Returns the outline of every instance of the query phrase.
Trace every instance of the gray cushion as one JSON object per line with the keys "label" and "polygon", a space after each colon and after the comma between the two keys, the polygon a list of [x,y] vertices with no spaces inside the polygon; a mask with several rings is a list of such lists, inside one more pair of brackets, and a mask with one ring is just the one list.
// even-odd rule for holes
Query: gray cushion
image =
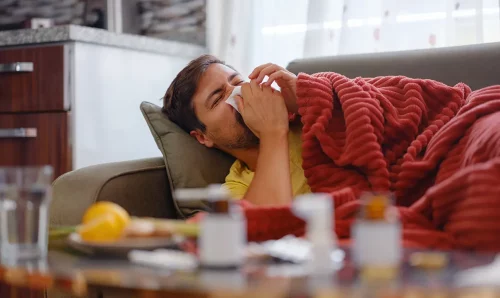
{"label": "gray cushion", "polygon": [[[213,183],[223,183],[231,165],[234,161],[234,158],[218,150],[208,148],[200,144],[192,137],[174,123],[170,121],[166,115],[162,112],[160,107],[148,102],[142,102],[140,106],[142,112],[160,151],[161,151],[165,162],[167,174],[172,193],[176,188],[190,188],[203,187]],[[188,217],[201,210],[208,210],[208,207],[200,201],[190,202],[176,201],[174,196],[174,203],[181,217]]]}
{"label": "gray cushion", "polygon": [[488,86],[500,84],[500,42],[481,44],[420,50],[349,55],[342,55],[331,57],[323,57],[299,59],[292,61],[287,68],[294,73],[303,72],[311,74],[326,71],[333,71],[351,78],[358,77],[372,77],[388,75],[401,75],[409,77],[430,79],[439,81],[449,85],[453,85],[462,82],[468,85],[474,90]]}

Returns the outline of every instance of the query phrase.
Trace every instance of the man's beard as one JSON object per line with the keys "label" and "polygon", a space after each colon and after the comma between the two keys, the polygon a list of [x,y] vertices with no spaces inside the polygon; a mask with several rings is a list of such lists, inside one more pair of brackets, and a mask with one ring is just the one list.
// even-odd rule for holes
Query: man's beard
{"label": "man's beard", "polygon": [[242,149],[253,148],[258,146],[260,142],[259,138],[255,135],[245,123],[241,115],[242,114],[236,113],[236,119],[239,124],[240,124],[244,131],[236,140],[227,143],[226,146],[229,149]]}
{"label": "man's beard", "polygon": [[247,149],[254,148],[258,147],[260,142],[259,138],[255,135],[245,123],[241,115],[237,111],[235,116],[237,121],[234,125],[233,129],[240,131],[240,126],[243,130],[242,133],[236,136],[228,136],[219,130],[213,132],[207,131],[206,132],[215,143],[218,148],[224,151],[238,149]]}

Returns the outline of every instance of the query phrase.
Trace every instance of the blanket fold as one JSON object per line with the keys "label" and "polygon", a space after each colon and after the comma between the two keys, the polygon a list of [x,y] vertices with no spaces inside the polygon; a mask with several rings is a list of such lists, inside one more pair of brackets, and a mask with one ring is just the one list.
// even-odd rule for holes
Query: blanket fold
{"label": "blanket fold", "polygon": [[[349,187],[354,202],[360,190],[394,191],[404,230],[404,240],[409,245],[430,248],[452,248],[498,250],[500,246],[500,200],[497,196],[500,182],[500,86],[493,86],[473,92],[463,82],[452,87],[432,80],[412,79],[403,76],[349,79],[337,73],[319,73],[314,75],[300,74],[298,78],[297,91],[299,110],[303,123],[304,171],[312,190],[316,192],[332,192],[337,214],[350,207],[344,203],[345,187]],[[350,211],[348,216],[337,218],[337,221],[354,220]],[[349,237],[347,230],[338,237]],[[342,190],[342,197],[337,193]]]}

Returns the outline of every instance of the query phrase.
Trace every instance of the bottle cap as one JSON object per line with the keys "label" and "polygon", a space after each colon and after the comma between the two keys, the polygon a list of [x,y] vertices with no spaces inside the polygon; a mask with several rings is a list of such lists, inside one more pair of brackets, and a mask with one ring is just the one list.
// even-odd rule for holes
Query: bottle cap
{"label": "bottle cap", "polygon": [[364,192],[361,197],[362,206],[359,214],[361,219],[373,221],[394,221],[398,217],[392,212],[393,208],[393,197],[391,193],[376,193]]}

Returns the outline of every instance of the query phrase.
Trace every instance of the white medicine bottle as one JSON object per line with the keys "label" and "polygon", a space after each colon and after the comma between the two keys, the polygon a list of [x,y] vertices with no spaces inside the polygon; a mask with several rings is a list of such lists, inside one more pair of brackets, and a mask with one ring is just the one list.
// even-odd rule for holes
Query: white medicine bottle
{"label": "white medicine bottle", "polygon": [[241,266],[245,260],[245,250],[247,242],[247,227],[246,220],[239,206],[232,201],[228,191],[219,184],[211,184],[207,188],[195,189],[184,189],[176,191],[176,198],[182,200],[206,200],[209,204],[212,210],[200,221],[200,233],[198,240],[199,261],[201,266],[209,268],[229,269]]}

